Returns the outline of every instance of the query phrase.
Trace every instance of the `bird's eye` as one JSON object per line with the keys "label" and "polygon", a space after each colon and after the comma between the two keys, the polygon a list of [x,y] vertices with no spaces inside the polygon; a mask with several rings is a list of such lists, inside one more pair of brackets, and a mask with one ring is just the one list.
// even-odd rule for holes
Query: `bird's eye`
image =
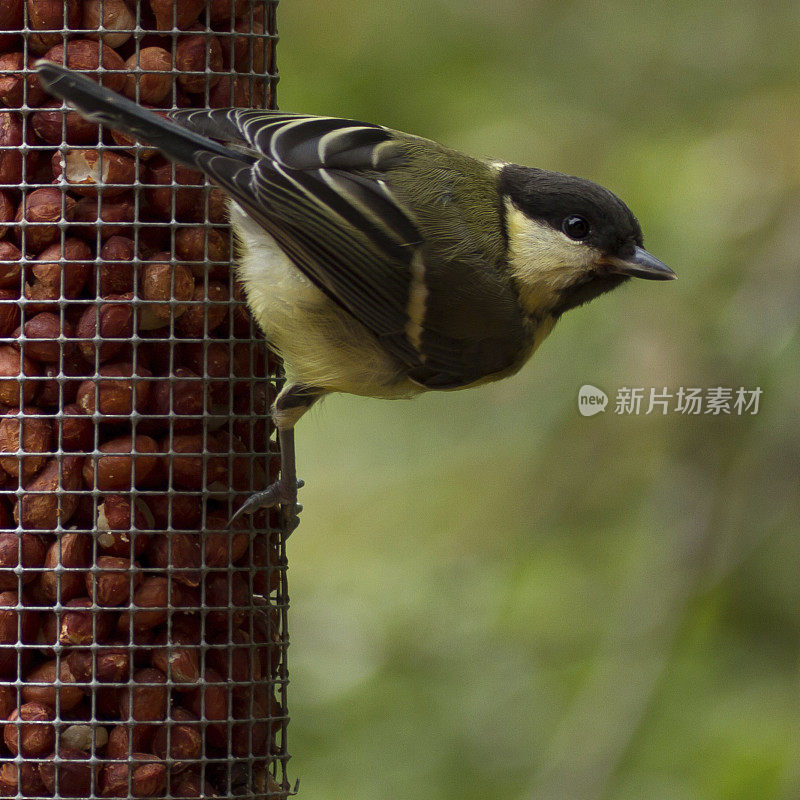
{"label": "bird's eye", "polygon": [[576,215],[570,215],[563,220],[562,225],[562,231],[570,238],[576,240],[583,240],[588,236],[590,228],[589,224],[583,217]]}

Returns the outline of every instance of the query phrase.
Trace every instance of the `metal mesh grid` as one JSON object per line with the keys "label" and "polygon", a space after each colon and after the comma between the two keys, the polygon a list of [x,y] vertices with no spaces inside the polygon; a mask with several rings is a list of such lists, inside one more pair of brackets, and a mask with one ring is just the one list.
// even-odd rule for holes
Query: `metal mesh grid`
{"label": "metal mesh grid", "polygon": [[1,0],[0,5],[0,717],[7,719],[0,742],[0,797],[279,797],[287,795],[286,688],[287,604],[284,542],[277,515],[262,513],[229,529],[227,519],[247,495],[276,477],[278,464],[267,412],[275,391],[274,370],[229,267],[234,253],[221,196],[182,167],[176,167],[151,150],[83,120],[42,93],[29,67],[41,55],[90,73],[106,85],[154,108],[275,105],[275,3],[270,0]]}

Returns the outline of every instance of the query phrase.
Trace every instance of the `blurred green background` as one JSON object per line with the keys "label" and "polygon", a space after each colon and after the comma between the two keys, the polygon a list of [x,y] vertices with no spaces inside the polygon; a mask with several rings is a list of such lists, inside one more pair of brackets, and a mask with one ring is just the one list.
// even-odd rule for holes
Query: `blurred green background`
{"label": "blurred green background", "polygon": [[[305,478],[303,523],[290,541],[292,775],[301,777],[301,796],[321,800],[411,800],[755,799],[800,798],[800,526],[798,522],[800,235],[800,3],[695,0],[672,3],[494,0],[339,0],[335,3],[283,0],[279,8],[280,105],[283,109],[363,118],[427,136],[472,153],[569,172],[602,182],[627,200],[642,221],[648,248],[679,272],[675,284],[637,282],[568,315],[520,376],[486,388],[398,403],[335,396],[307,415],[298,429],[300,474]],[[616,415],[613,398],[622,387],[762,387],[761,408],[756,416]],[[576,393],[584,382],[603,388],[612,399],[606,413],[586,419],[577,412]]]}

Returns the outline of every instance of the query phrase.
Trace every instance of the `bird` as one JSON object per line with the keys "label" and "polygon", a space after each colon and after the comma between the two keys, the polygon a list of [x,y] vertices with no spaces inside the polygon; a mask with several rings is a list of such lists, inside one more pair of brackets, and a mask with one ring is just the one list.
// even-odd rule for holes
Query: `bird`
{"label": "bird", "polygon": [[238,245],[237,274],[244,287],[247,304],[271,348],[283,359],[285,381],[271,408],[281,454],[280,478],[266,489],[250,495],[234,516],[279,504],[290,531],[297,523],[299,481],[296,474],[294,426],[320,398],[334,391],[380,398],[409,398],[426,391],[461,389],[508,377],[527,362],[564,313],[618,287],[631,278],[670,280],[677,274],[644,248],[641,226],[627,205],[609,190],[584,178],[498,160],[479,160],[423,137],[356,120],[255,109],[181,109],[160,117],[81,74],[42,59],[35,66],[44,88],[86,117],[155,147],[167,158],[201,172],[227,195],[230,220]]}

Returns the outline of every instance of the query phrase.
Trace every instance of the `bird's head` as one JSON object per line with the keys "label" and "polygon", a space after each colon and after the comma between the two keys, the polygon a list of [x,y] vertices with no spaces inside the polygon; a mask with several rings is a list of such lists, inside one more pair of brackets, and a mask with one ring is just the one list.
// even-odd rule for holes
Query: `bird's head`
{"label": "bird's head", "polygon": [[500,189],[504,198],[511,268],[527,312],[539,317],[551,316],[555,317],[612,289],[631,277],[659,280],[674,279],[675,273],[644,249],[641,229],[631,210],[612,193],[591,181],[548,171],[508,164],[500,167]]}

